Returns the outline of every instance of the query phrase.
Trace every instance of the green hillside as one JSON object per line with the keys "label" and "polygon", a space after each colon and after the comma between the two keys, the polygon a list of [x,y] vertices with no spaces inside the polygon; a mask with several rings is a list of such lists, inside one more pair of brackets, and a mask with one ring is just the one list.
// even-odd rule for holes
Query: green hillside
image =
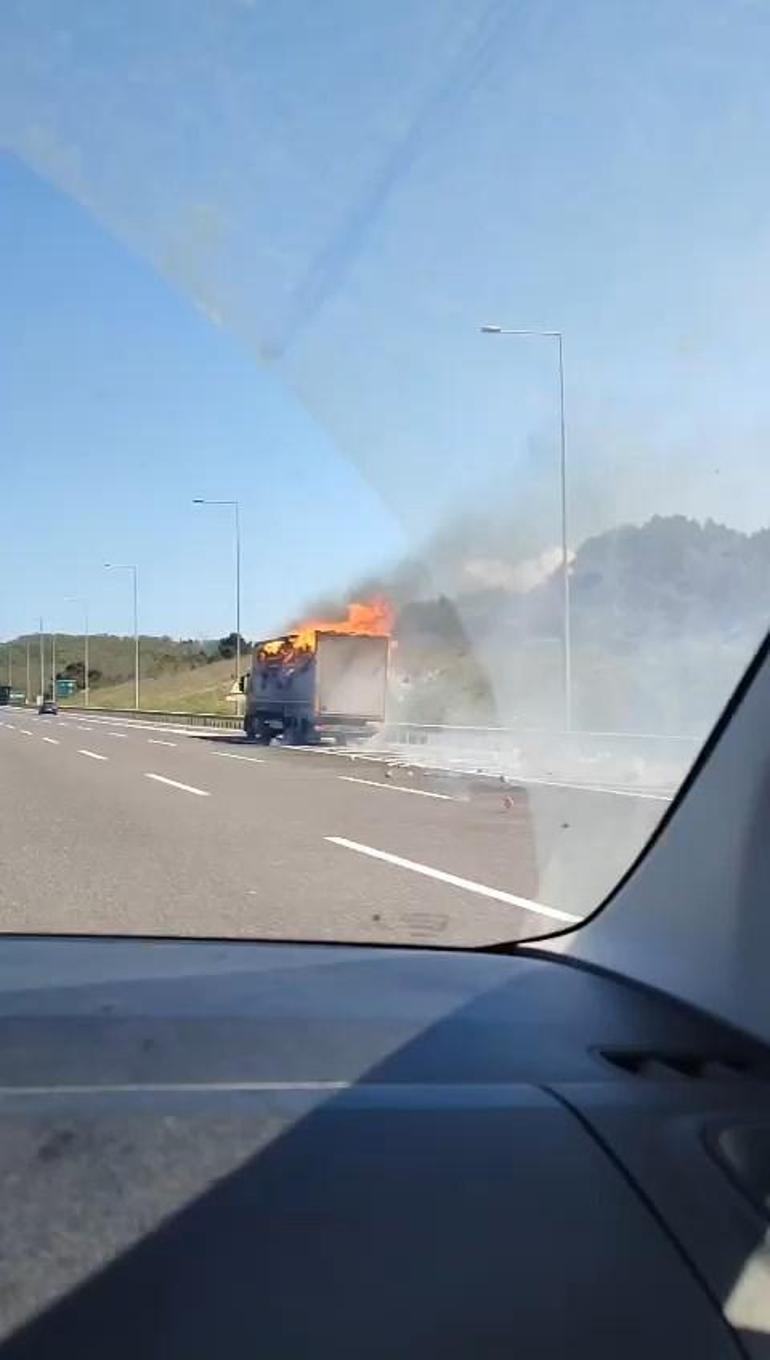
{"label": "green hillside", "polygon": [[[166,637],[141,636],[140,641],[140,665],[143,707],[173,707],[172,701],[191,711],[230,712],[233,705],[226,705],[225,697],[232,683],[234,661],[220,656],[217,642],[191,640],[179,641]],[[131,707],[134,699],[134,637],[101,634],[89,638],[90,699],[95,706]],[[11,682],[15,689],[25,690],[27,685],[27,657],[29,661],[30,694],[34,697],[41,689],[41,641],[38,633],[0,643],[0,683]],[[84,644],[82,636],[58,634],[55,643],[56,677],[75,679],[78,689],[74,702],[82,701],[84,682]],[[44,689],[50,689],[52,661],[52,638],[46,633],[42,638]]]}
{"label": "green hillside", "polygon": [[[140,636],[140,647],[143,673],[151,677],[207,665],[217,657],[217,643],[196,640],[178,641],[168,637]],[[117,684],[132,677],[134,664],[134,640],[132,636],[97,634],[89,639],[89,666],[92,686]],[[10,653],[14,683],[23,684],[26,678],[26,658],[29,645],[31,677],[33,684],[39,684],[40,668],[40,635],[35,633],[4,642],[0,648],[0,675],[5,678]],[[83,664],[84,644],[82,635],[56,634],[56,674],[62,674],[69,665]],[[52,635],[45,633],[42,638],[45,674],[50,679]]]}
{"label": "green hillside", "polygon": [[[203,712],[234,716],[235,704],[225,700],[233,685],[233,663],[230,658],[213,662],[203,667],[164,673],[150,679],[141,679],[141,705],[143,709],[165,710],[196,713]],[[134,701],[134,687],[132,679],[118,685],[100,686],[90,692],[93,706],[112,708],[132,708]],[[82,703],[84,698],[80,695],[71,702]]]}

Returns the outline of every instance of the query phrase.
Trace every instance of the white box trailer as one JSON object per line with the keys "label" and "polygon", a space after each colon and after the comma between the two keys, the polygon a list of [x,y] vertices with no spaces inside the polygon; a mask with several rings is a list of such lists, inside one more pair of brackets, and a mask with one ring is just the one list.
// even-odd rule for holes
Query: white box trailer
{"label": "white box trailer", "polygon": [[246,688],[244,730],[250,738],[266,742],[278,735],[291,742],[312,743],[331,735],[339,741],[372,734],[374,724],[384,721],[387,690],[389,639],[382,636],[320,631],[313,634],[313,646],[298,646],[299,634],[257,643]]}

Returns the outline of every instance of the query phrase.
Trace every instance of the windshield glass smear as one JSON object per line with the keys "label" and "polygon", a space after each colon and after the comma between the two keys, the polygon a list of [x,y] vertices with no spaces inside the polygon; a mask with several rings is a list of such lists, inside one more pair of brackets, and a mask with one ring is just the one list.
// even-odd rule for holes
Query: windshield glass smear
{"label": "windshield glass smear", "polygon": [[0,19],[0,115],[4,353],[0,749],[3,930],[362,940],[463,946],[536,937],[578,922],[604,898],[647,841],[767,627],[770,569],[764,286],[769,189],[757,155],[770,133],[770,10],[718,0],[513,5],[491,0],[398,0],[386,6],[221,0],[66,6],[9,0]]}

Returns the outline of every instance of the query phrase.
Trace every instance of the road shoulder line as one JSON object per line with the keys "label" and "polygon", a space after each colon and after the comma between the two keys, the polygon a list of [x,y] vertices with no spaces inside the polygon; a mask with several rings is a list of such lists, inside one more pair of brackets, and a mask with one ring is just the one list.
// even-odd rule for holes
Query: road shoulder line
{"label": "road shoulder line", "polygon": [[339,775],[338,779],[343,781],[391,791],[402,792],[408,794],[446,801],[461,802],[466,800],[451,795],[419,789],[351,776]]}
{"label": "road shoulder line", "polygon": [[453,874],[343,837],[325,836],[325,840],[332,844],[411,871],[485,897],[500,901],[543,916],[572,925],[582,920],[580,916],[495,888]]}

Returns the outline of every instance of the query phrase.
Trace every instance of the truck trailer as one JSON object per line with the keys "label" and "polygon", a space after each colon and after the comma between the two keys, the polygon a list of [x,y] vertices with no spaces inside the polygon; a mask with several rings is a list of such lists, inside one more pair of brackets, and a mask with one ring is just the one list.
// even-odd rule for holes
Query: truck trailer
{"label": "truck trailer", "polygon": [[245,705],[244,730],[248,738],[266,744],[277,735],[290,744],[315,744],[332,737],[338,744],[372,735],[376,725],[384,720],[387,688],[389,639],[379,635],[317,631],[291,635],[256,643],[251,670],[244,683]]}

